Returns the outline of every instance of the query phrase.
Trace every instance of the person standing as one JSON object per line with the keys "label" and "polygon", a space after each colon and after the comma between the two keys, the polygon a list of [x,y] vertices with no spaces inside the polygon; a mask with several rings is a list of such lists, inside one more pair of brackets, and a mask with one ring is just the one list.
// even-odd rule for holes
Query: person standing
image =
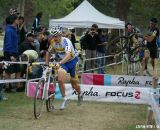
{"label": "person standing", "polygon": [[[84,41],[86,48],[85,46],[86,59],[94,58],[96,57],[96,53],[97,45],[100,44],[100,38],[99,38],[97,30],[98,30],[98,26],[97,24],[93,24],[91,27],[91,29],[84,37]],[[86,61],[86,70],[93,69],[95,68],[95,60],[90,60]],[[88,72],[92,72],[94,71],[90,71]]]}
{"label": "person standing", "polygon": [[75,33],[75,29],[72,29],[71,32],[71,39],[70,39],[75,50],[75,44],[77,41],[76,40]]}
{"label": "person standing", "polygon": [[[19,52],[18,51],[18,40],[17,31],[18,19],[17,15],[12,15],[9,17],[10,21],[10,25],[7,25],[5,29],[4,44],[3,48],[4,54],[4,60],[7,61],[11,61],[15,62],[18,61]],[[20,78],[20,68],[18,64],[16,64],[8,66],[6,70],[5,71],[5,79],[11,79],[11,75],[12,73],[16,73],[16,78]],[[6,91],[11,91],[11,87],[9,87],[9,84],[6,89]],[[20,83],[18,83],[17,86],[17,92],[20,88]]]}
{"label": "person standing", "polygon": [[[100,44],[97,45],[97,49],[96,53],[97,57],[104,57],[106,53],[106,48],[105,48],[107,44],[107,38],[105,30],[99,29],[98,32],[100,40],[101,41]],[[101,59],[97,59],[97,67],[99,68],[98,71],[99,74],[104,74],[105,72],[104,68],[105,62],[105,58],[99,58]]]}
{"label": "person standing", "polygon": [[19,18],[19,25],[18,29],[19,33],[19,45],[24,41],[26,36],[25,36],[27,32],[27,29],[25,25],[24,17],[20,16],[19,16],[18,20]]}
{"label": "person standing", "polygon": [[33,22],[32,29],[33,32],[32,33],[38,32],[38,30],[40,30],[41,25],[40,20],[41,22],[41,18],[43,14],[44,13],[41,12],[37,13],[37,14]]}

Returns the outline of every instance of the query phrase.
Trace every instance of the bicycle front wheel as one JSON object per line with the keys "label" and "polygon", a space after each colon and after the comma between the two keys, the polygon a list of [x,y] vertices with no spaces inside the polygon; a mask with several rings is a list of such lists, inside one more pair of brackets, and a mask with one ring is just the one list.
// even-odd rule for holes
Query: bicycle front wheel
{"label": "bicycle front wheel", "polygon": [[54,109],[54,105],[55,93],[55,89],[56,85],[55,87],[56,83],[56,80],[53,76],[53,84],[51,84],[49,85],[48,94],[48,99],[46,101],[46,108],[48,112],[52,111]]}
{"label": "bicycle front wheel", "polygon": [[43,90],[45,82],[45,80],[44,79],[40,79],[36,87],[36,90],[34,98],[34,117],[37,119],[41,116],[43,105],[44,100],[43,95]]}

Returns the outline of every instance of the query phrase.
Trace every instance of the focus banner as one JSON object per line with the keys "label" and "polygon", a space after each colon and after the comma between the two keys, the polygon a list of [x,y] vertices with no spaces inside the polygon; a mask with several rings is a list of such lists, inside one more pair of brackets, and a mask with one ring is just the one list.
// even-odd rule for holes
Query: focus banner
{"label": "focus banner", "polygon": [[[84,98],[84,100],[92,101],[109,102],[129,103],[134,104],[148,104],[149,102],[149,96],[150,88],[140,88],[136,87],[112,86],[112,87],[96,85],[85,85],[81,84],[81,88]],[[67,97],[71,99],[76,99],[77,101],[77,93],[72,89],[70,84],[67,84],[66,87],[66,93]]]}

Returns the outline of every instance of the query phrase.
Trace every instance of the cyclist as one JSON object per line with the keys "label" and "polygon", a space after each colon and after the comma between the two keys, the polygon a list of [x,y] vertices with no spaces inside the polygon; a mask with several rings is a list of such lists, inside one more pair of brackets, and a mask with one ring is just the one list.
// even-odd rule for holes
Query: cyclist
{"label": "cyclist", "polygon": [[49,61],[49,53],[52,54],[54,53],[56,57],[57,60],[58,58],[58,62],[56,65],[56,69],[58,69],[58,82],[63,99],[63,101],[60,107],[60,110],[63,110],[65,107],[68,100],[65,93],[65,75],[66,73],[70,73],[71,79],[70,79],[73,90],[74,88],[78,94],[78,105],[81,105],[81,101],[83,100],[83,97],[81,93],[80,87],[78,83],[78,76],[76,70],[77,72],[77,67],[78,59],[77,55],[71,42],[69,39],[62,36],[62,28],[60,27],[56,27],[50,31],[52,36],[52,37],[50,41],[50,45],[48,50],[49,52],[47,55],[46,62],[48,65]]}
{"label": "cyclist", "polygon": [[150,29],[148,34],[142,37],[147,41],[147,45],[148,51],[145,51],[144,57],[142,63],[143,61],[143,65],[142,68],[144,68],[145,64],[145,62],[146,64],[149,58],[150,55],[151,59],[151,63],[153,68],[153,79],[152,83],[153,87],[157,86],[154,84],[156,83],[155,80],[158,80],[157,74],[157,70],[158,58],[159,57],[158,52],[158,47],[156,43],[156,40],[159,35],[159,30],[156,26],[157,22],[157,19],[155,18],[151,18],[150,23]]}

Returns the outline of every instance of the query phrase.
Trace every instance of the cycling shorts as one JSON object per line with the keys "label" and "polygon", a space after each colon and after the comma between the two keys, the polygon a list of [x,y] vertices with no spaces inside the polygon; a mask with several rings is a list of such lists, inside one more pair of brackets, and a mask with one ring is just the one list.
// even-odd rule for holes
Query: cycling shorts
{"label": "cycling shorts", "polygon": [[77,76],[76,72],[78,68],[77,65],[78,61],[78,57],[75,57],[74,59],[70,61],[65,63],[66,64],[61,64],[61,68],[62,68],[68,73],[70,73],[71,78],[77,78]]}

